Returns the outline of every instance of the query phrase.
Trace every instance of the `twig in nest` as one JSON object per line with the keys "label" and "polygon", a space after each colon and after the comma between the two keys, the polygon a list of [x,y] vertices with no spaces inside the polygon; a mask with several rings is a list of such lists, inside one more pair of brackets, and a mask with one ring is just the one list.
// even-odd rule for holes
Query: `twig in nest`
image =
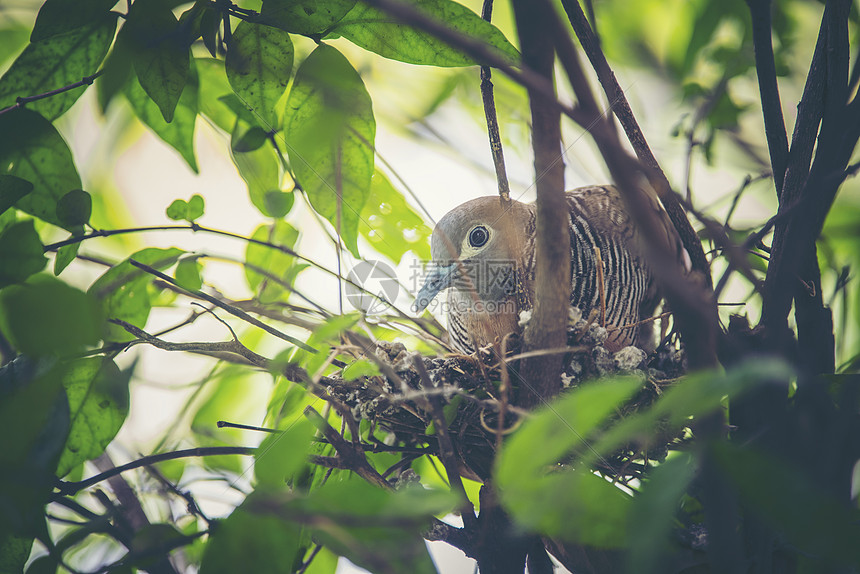
{"label": "twig in nest", "polygon": [[597,273],[598,287],[600,299],[600,305],[599,326],[604,327],[605,325],[606,307],[604,273],[604,262],[603,264],[601,249],[598,247],[594,247],[594,250],[597,263]]}
{"label": "twig in nest", "polygon": [[634,328],[639,326],[645,324],[666,318],[672,315],[672,311],[668,311],[658,315],[641,320],[634,323],[620,326],[607,328],[607,332],[612,332],[622,330],[626,330]]}
{"label": "twig in nest", "polygon": [[328,441],[337,450],[338,460],[351,470],[372,484],[388,490],[392,488],[390,484],[370,465],[363,452],[347,441],[311,406],[307,406],[304,410],[304,414],[323,434]]}
{"label": "twig in nest", "polygon": [[[462,497],[463,501],[460,511],[465,527],[471,529],[477,527],[477,520],[474,511],[474,507],[466,494],[458,468],[457,454],[451,438],[442,405],[438,397],[429,397],[428,400],[436,430],[439,449],[439,455],[445,467],[449,482],[457,494]],[[412,354],[413,365],[426,388],[433,388],[434,386],[425,368],[422,358],[419,354]]]}

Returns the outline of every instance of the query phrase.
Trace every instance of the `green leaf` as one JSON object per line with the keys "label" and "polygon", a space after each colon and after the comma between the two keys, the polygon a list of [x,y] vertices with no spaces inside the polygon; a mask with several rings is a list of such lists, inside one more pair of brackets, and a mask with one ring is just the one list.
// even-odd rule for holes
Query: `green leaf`
{"label": "green leaf", "polygon": [[[359,1],[344,18],[329,30],[329,34],[343,36],[359,46],[387,58],[413,64],[447,67],[455,67],[475,65],[475,61],[435,36],[403,23],[395,17]],[[498,29],[464,6],[451,0],[417,0],[411,4],[426,17],[474,39],[484,42],[510,63],[519,62],[519,54]]]}
{"label": "green leaf", "polygon": [[234,152],[245,153],[257,150],[266,143],[268,136],[267,132],[259,126],[255,125],[231,141],[231,150]]}
{"label": "green leaf", "polygon": [[223,62],[210,58],[195,58],[194,63],[198,72],[200,84],[206,87],[199,94],[199,108],[201,113],[211,120],[220,128],[226,132],[232,132],[236,123],[236,115],[222,99],[223,97],[229,95],[236,98],[227,80]]}
{"label": "green leaf", "polygon": [[198,194],[194,194],[187,203],[187,220],[192,222],[202,217],[205,211],[205,205],[204,198]]}
{"label": "green leaf", "polygon": [[640,494],[634,499],[630,517],[632,524],[649,524],[647,529],[637,530],[636,535],[630,537],[629,544],[630,553],[628,557],[631,572],[639,572],[643,574],[665,572],[660,560],[666,550],[671,550],[671,534],[675,526],[676,516],[681,506],[681,502],[696,472],[696,465],[690,455],[680,453],[650,471]]}
{"label": "green leaf", "polygon": [[335,49],[324,44],[318,47],[307,57],[298,70],[285,110],[285,133],[292,165],[299,183],[306,193],[313,208],[332,223],[353,255],[358,257],[357,239],[359,215],[370,193],[370,184],[374,169],[374,155],[373,150],[376,127],[371,100],[360,77],[347,60]]}
{"label": "green leaf", "polygon": [[119,31],[112,48],[103,65],[103,73],[95,82],[98,102],[102,113],[106,113],[109,106],[117,94],[121,93],[134,75],[133,70],[132,55],[134,51],[134,44],[131,39],[130,27],[122,26]]}
{"label": "green leaf", "polygon": [[188,208],[186,200],[176,199],[168,206],[165,213],[170,220],[179,221],[185,220]]}
{"label": "green leaf", "polygon": [[765,381],[777,379],[789,380],[792,371],[784,362],[773,359],[758,359],[745,362],[724,373],[702,372],[689,375],[670,388],[646,411],[625,418],[595,441],[582,459],[587,463],[593,462],[594,457],[608,454],[622,445],[634,441],[647,444],[648,439],[679,431],[690,424],[691,418],[701,417],[722,408],[722,401],[726,396],[735,397],[754,388]]}
{"label": "green leaf", "polygon": [[308,455],[311,448],[313,436],[316,430],[313,424],[308,419],[299,419],[296,423],[282,433],[270,435],[260,445],[257,451],[254,470],[258,488],[284,489],[288,482],[292,480],[293,476],[305,467],[308,463]]}
{"label": "green leaf", "polygon": [[198,194],[194,194],[187,202],[180,199],[174,200],[166,210],[166,215],[171,219],[175,221],[186,221],[193,222],[204,214],[205,206],[203,197]]}
{"label": "green leaf", "polygon": [[359,223],[359,231],[371,244],[375,249],[395,262],[400,263],[404,254],[410,249],[423,261],[431,258],[429,241],[432,231],[406,201],[402,194],[396,189],[381,171],[376,170],[372,178],[370,195],[363,209]]}
{"label": "green leaf", "polygon": [[[88,292],[94,296],[101,303],[105,316],[111,319],[120,319],[141,328],[145,326],[152,305],[147,287],[154,277],[125,260],[111,268],[92,284]],[[184,252],[175,248],[166,249],[148,248],[133,254],[130,258],[159,270],[163,270],[173,265]],[[105,338],[109,341],[127,341],[135,339],[118,325],[108,324]]]}
{"label": "green leaf", "polygon": [[178,103],[187,83],[191,84],[190,67],[190,53],[185,34],[174,15],[167,5],[160,2],[135,2],[130,11],[127,24],[133,46],[131,57],[139,83],[143,90],[156,104],[165,122],[171,123]]}
{"label": "green leaf", "polygon": [[30,555],[33,543],[33,538],[23,538],[10,536],[0,541],[0,572],[6,573],[23,572],[26,564]]}
{"label": "green leaf", "polygon": [[146,525],[135,531],[131,543],[129,555],[124,560],[128,565],[142,570],[149,571],[155,568],[160,560],[169,555],[172,550],[189,544],[193,539],[179,531],[173,524],[163,523],[155,523]]}
{"label": "green leaf", "polygon": [[73,228],[80,227],[88,223],[92,212],[92,199],[89,193],[79,189],[68,191],[57,203],[56,211],[58,219],[62,222],[64,226]]}
{"label": "green leaf", "polygon": [[293,46],[288,33],[273,27],[242,21],[237,25],[230,42],[225,64],[228,81],[239,98],[259,117],[262,124],[272,131],[277,124],[276,103],[285,91],[289,81],[293,63]]}
{"label": "green leaf", "polygon": [[364,377],[375,376],[380,375],[380,371],[378,365],[371,361],[364,359],[360,359],[353,362],[343,369],[342,376],[345,381],[355,380]]}
{"label": "green leaf", "polygon": [[[246,152],[239,152],[231,149],[233,160],[241,177],[246,183],[252,204],[266,217],[281,218],[291,209],[294,200],[293,193],[280,191],[280,177],[278,161],[275,150],[268,146],[262,146],[252,151]],[[232,142],[238,142],[244,132],[244,123],[237,120],[233,135]],[[230,148],[240,147],[233,143]]]}
{"label": "green leaf", "polygon": [[194,151],[194,138],[196,117],[198,112],[198,79],[195,71],[192,67],[187,84],[172,114],[172,121],[165,121],[155,101],[148,96],[137,80],[133,79],[126,85],[125,94],[136,116],[164,141],[177,150],[195,173],[199,172]]}
{"label": "green leaf", "polygon": [[229,517],[216,525],[206,546],[200,568],[200,574],[233,574],[237,572],[253,572],[257,574],[280,574],[293,571],[293,566],[297,558],[301,542],[301,528],[296,524],[270,513],[254,511],[255,495],[251,494]]}
{"label": "green leaf", "polygon": [[[286,278],[287,273],[295,264],[295,257],[271,247],[249,242],[245,254],[245,261],[250,266],[245,268],[245,275],[249,286],[260,301],[268,303],[278,300],[286,293],[286,288],[274,282],[253,268],[268,272],[276,277]],[[273,224],[259,226],[250,237],[254,240],[266,242],[292,249],[295,245],[299,235],[298,231],[288,223],[282,220],[276,220]]]}
{"label": "green leaf", "polygon": [[522,527],[539,533],[598,547],[618,547],[625,543],[627,535],[627,516],[630,504],[629,497],[613,485],[584,467],[556,467],[573,452],[586,450],[593,432],[642,386],[642,380],[631,377],[617,379],[596,381],[581,386],[557,400],[551,406],[538,410],[505,444],[497,460],[496,477],[502,504]]}
{"label": "green leaf", "polygon": [[206,8],[203,12],[200,22],[201,34],[205,46],[213,58],[217,57],[218,48],[224,46],[219,46],[218,37],[218,32],[222,22],[223,15],[218,9],[210,8]]}
{"label": "green leaf", "polygon": [[190,291],[196,291],[200,289],[203,283],[201,275],[202,266],[198,259],[182,259],[178,264],[175,273],[175,279],[182,287]]}
{"label": "green leaf", "polygon": [[27,43],[30,32],[30,28],[21,24],[7,20],[4,26],[0,31],[0,65],[4,64],[11,57],[19,54]]}
{"label": "green leaf", "polygon": [[26,180],[10,175],[0,175],[0,214],[12,207],[15,203],[32,191],[34,187],[32,183]]}
{"label": "green leaf", "polygon": [[358,479],[337,481],[331,480],[319,488],[312,490],[307,497],[282,502],[272,501],[268,506],[283,519],[307,522],[314,538],[336,553],[373,572],[390,573],[410,572],[431,574],[436,572],[420,533],[428,526],[432,515],[448,512],[457,504],[457,497],[449,491],[425,489],[421,487],[407,488],[396,491],[384,490]]}
{"label": "green leaf", "polygon": [[[112,41],[116,25],[116,15],[108,14],[93,20],[89,25],[33,42],[26,48],[0,80],[0,109],[14,104],[18,97],[34,96],[73,84],[95,73],[103,60]],[[29,108],[42,114],[49,120],[53,120],[65,113],[85,90],[86,85],[27,104]]]}
{"label": "green leaf", "polygon": [[0,234],[0,288],[16,283],[22,282],[45,267],[47,260],[44,256],[43,245],[35,229],[33,220],[26,220],[11,225]]}
{"label": "green leaf", "polygon": [[0,491],[4,509],[0,516],[0,544],[11,535],[20,537],[48,539],[44,514],[44,507],[53,491],[57,461],[66,441],[69,425],[69,414],[67,398],[61,384],[64,371],[62,363],[50,360],[37,361],[27,357],[19,357],[0,368],[0,436],[7,437],[0,452]]}
{"label": "green leaf", "polygon": [[505,444],[497,459],[495,476],[501,489],[521,488],[529,485],[534,479],[573,451],[586,449],[588,436],[642,386],[642,381],[634,376],[590,382],[579,387],[558,399],[550,406],[538,410]]}
{"label": "green leaf", "polygon": [[99,358],[84,358],[76,361],[70,366],[62,381],[68,397],[71,422],[68,438],[57,468],[57,476],[62,477],[83,462],[100,456],[119,430],[128,414],[129,402],[128,382],[130,373],[122,373],[112,360]]}
{"label": "green leaf", "polygon": [[600,548],[619,548],[628,543],[629,513],[632,499],[609,481],[583,468],[563,470],[544,476],[517,490],[501,490],[502,503],[521,527],[545,535]]}
{"label": "green leaf", "polygon": [[57,202],[71,190],[83,188],[70,151],[66,143],[51,123],[35,112],[25,109],[18,109],[0,116],[0,133],[11,136],[0,138],[0,174],[13,175],[30,182],[34,185],[33,191],[16,202],[17,208],[54,225],[65,227],[56,215]]}
{"label": "green leaf", "polygon": [[35,42],[59,35],[78,28],[87,27],[93,22],[106,15],[115,4],[116,0],[46,0],[39,10],[31,35],[31,41]]}
{"label": "green leaf", "polygon": [[356,4],[356,0],[264,0],[261,12],[265,19],[266,23],[280,28],[288,32],[305,35],[319,34],[327,30],[334,24],[341,20]]}
{"label": "green leaf", "polygon": [[54,275],[58,276],[76,257],[81,244],[79,241],[59,248],[56,253],[54,265]]}
{"label": "green leaf", "polygon": [[10,286],[0,292],[0,328],[17,350],[30,356],[70,355],[89,345],[95,344],[100,338],[103,321],[98,305],[94,298],[48,275],[38,275],[29,279],[25,284]]}
{"label": "green leaf", "polygon": [[[49,555],[42,555],[31,562],[28,566],[24,574],[56,574],[60,566],[56,560]],[[71,538],[78,534],[82,538],[90,533],[86,526],[81,528],[73,530],[67,535],[64,535],[61,542],[65,542],[67,538]],[[75,540],[76,543],[81,540]]]}

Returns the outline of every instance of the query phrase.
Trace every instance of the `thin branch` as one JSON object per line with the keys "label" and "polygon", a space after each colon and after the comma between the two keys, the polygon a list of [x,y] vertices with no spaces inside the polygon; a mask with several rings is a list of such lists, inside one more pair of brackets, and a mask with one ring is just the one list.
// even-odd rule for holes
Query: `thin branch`
{"label": "thin branch", "polygon": [[60,492],[53,494],[52,501],[58,503],[65,504],[63,497],[73,495],[82,490],[129,470],[152,465],[163,461],[184,458],[226,455],[241,455],[250,456],[255,454],[257,448],[243,447],[221,446],[223,447],[201,447],[146,456],[139,459],[103,472],[87,479],[75,482],[69,482],[58,480],[54,487]]}
{"label": "thin branch", "polygon": [[109,322],[116,324],[131,334],[138,338],[138,340],[127,343],[128,347],[142,343],[146,343],[163,350],[175,352],[199,352],[208,354],[229,353],[238,355],[246,359],[249,364],[268,370],[272,366],[270,360],[255,353],[243,345],[236,339],[223,342],[192,342],[176,343],[165,341],[147,333],[137,327],[119,319],[109,319]]}
{"label": "thin branch", "polygon": [[[108,230],[95,230],[91,233],[79,236],[74,236],[62,241],[46,245],[43,249],[45,253],[55,251],[62,247],[95,238],[125,234],[155,231],[170,231],[179,230],[208,233],[232,238],[273,249],[296,258],[333,277],[348,284],[362,292],[378,298],[378,294],[370,292],[362,285],[358,284],[339,273],[301,254],[286,246],[222,230],[206,227],[193,222],[188,225],[176,225],[154,226]],[[325,314],[325,310],[303,295],[292,286],[265,270],[247,263],[232,259],[207,255],[208,258],[226,260],[238,263],[295,293],[310,304]],[[431,332],[426,329],[425,321],[409,316],[391,302],[385,301],[398,317],[414,324],[432,336]],[[398,283],[400,287],[408,291],[408,288]],[[86,260],[86,255],[77,257]],[[311,212],[316,216],[316,211]]]}
{"label": "thin branch", "polygon": [[[510,203],[510,191],[505,164],[494,98],[491,70],[490,66],[481,66],[480,71],[481,82],[480,87],[487,126],[491,152],[498,185],[498,191],[501,201],[502,209],[507,210]],[[492,18],[493,0],[484,0],[481,15],[485,21],[490,22]]]}
{"label": "thin branch", "polygon": [[104,70],[100,70],[92,75],[83,77],[80,81],[74,83],[60,88],[32,96],[18,97],[15,104],[0,110],[0,116],[16,109],[23,108],[30,103],[61,94],[74,89],[85,86],[92,85],[96,78],[103,74]]}
{"label": "thin branch", "polygon": [[227,304],[214,297],[203,292],[185,289],[172,278],[148,265],[139,262],[133,259],[128,259],[130,264],[182,290],[191,294],[195,297],[202,299],[255,326],[281,339],[299,347],[308,352],[317,353],[318,350],[297,339],[278,330],[264,323],[242,310]]}

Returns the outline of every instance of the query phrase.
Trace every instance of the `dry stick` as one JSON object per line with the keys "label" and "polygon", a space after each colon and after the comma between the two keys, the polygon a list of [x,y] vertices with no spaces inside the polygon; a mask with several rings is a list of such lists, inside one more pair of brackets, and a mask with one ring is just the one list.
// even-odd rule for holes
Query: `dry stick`
{"label": "dry stick", "polygon": [[664,312],[658,315],[641,320],[634,323],[629,324],[616,327],[607,328],[607,332],[612,332],[622,330],[626,330],[630,329],[649,323],[666,318],[672,315],[671,311],[667,312]]}
{"label": "dry stick", "polygon": [[710,286],[710,270],[699,240],[677,200],[666,177],[649,147],[622,89],[608,63],[603,52],[598,38],[592,30],[577,0],[562,0],[562,4],[582,47],[597,74],[600,83],[609,101],[615,103],[612,107],[614,114],[619,120],[638,158],[656,174],[659,185],[655,185],[657,192],[691,259],[694,268],[702,273]]}
{"label": "dry stick", "polygon": [[501,378],[499,393],[500,397],[496,433],[496,440],[495,447],[497,453],[501,449],[502,441],[502,437],[506,434],[504,426],[508,407],[511,384],[506,355],[507,355],[507,344],[509,339],[512,334],[508,333],[502,339],[498,355],[500,366],[500,380]]}
{"label": "dry stick", "polygon": [[[480,87],[487,126],[491,152],[498,185],[498,192],[501,199],[502,209],[507,210],[510,204],[510,191],[507,176],[494,98],[491,70],[489,66],[483,65],[480,69],[481,82]],[[486,22],[491,22],[493,5],[493,0],[484,0],[481,16]]]}
{"label": "dry stick", "polygon": [[[325,436],[340,454],[345,451],[348,456],[354,455],[354,459],[350,459],[315,456],[310,457],[310,462],[333,468],[340,468],[353,471],[373,483],[391,489],[390,485],[367,462],[364,454],[334,431],[335,438],[324,432]],[[255,360],[258,367],[269,369],[271,362],[245,348],[237,341],[226,343],[170,343],[159,340],[137,328],[126,323],[123,327],[152,345],[166,350],[189,351],[217,348],[227,349],[232,353]],[[444,523],[434,518],[429,529],[424,535],[425,539],[444,541],[462,550],[467,556],[474,557],[471,540],[462,529]],[[256,449],[240,450],[247,447],[211,447],[177,451],[184,454],[166,453],[144,458],[145,462],[141,464],[137,461],[119,468],[118,472],[147,464],[184,456],[204,456],[208,454],[254,454]],[[291,363],[281,367],[281,373],[289,380],[308,384],[311,391],[333,404],[337,405],[334,398],[328,395],[320,385],[314,385],[307,373],[302,368]],[[312,408],[308,407],[313,413],[308,418],[321,421],[333,431],[328,423]],[[78,483],[67,483],[81,486],[70,494],[90,485],[89,480]],[[354,464],[357,459],[365,464],[358,469]]]}
{"label": "dry stick", "polygon": [[339,460],[347,467],[370,483],[387,490],[392,490],[392,486],[370,465],[363,452],[358,450],[355,445],[348,442],[311,406],[307,406],[303,411],[306,418],[311,421],[337,451]]}
{"label": "dry stick", "polygon": [[[761,281],[756,277],[746,256],[747,244],[738,245],[728,236],[725,226],[705,214],[686,201],[682,199],[680,204],[703,225],[707,234],[723,251],[729,262],[729,269],[735,269],[741,272],[753,285],[758,291],[761,287]],[[717,300],[724,285],[722,279],[714,290],[714,299]]]}
{"label": "dry stick", "polygon": [[[439,396],[428,397],[434,424],[435,424],[440,457],[445,467],[449,483],[457,494],[462,500],[460,511],[465,528],[471,530],[478,526],[473,506],[467,495],[458,469],[457,456],[453,442],[449,433],[448,425]],[[419,354],[412,354],[412,362],[425,388],[431,388],[435,386],[429,377],[422,358]]]}
{"label": "dry stick", "polygon": [[208,354],[218,356],[218,354],[227,353],[237,355],[247,360],[248,364],[267,370],[273,368],[270,360],[255,353],[243,345],[236,339],[223,342],[187,342],[177,343],[165,341],[156,337],[137,327],[119,319],[109,319],[110,323],[116,324],[138,339],[125,344],[127,348],[142,343],[146,343],[160,349],[175,352],[179,351]]}

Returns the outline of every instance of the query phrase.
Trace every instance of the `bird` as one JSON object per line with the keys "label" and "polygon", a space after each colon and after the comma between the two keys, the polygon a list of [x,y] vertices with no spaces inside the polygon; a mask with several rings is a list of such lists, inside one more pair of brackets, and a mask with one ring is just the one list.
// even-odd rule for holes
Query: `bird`
{"label": "bird", "polygon": [[[451,344],[460,352],[470,353],[521,329],[522,312],[532,310],[535,293],[534,275],[535,269],[536,206],[512,200],[505,211],[497,196],[486,196],[468,201],[451,210],[438,222],[431,236],[431,262],[412,308],[416,312],[423,312],[437,294],[448,288],[447,301],[441,306],[448,319]],[[579,187],[565,193],[568,215],[571,260],[570,305],[579,309],[584,317],[603,310],[603,325],[609,333],[603,346],[613,352],[630,345],[650,346],[650,322],[640,323],[652,316],[660,300],[658,287],[643,250],[640,234],[618,190],[612,185]],[[689,259],[658,199],[654,196],[652,201],[666,232],[678,247],[680,257],[689,270]]]}

